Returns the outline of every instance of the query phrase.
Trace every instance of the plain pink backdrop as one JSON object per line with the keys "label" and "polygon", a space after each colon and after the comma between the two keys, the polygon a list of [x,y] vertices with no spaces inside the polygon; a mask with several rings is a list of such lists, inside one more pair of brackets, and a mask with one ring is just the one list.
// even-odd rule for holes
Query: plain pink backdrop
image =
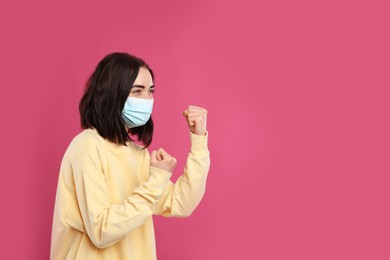
{"label": "plain pink backdrop", "polygon": [[191,217],[183,219],[155,216],[156,240],[159,260],[203,260],[264,259],[268,260],[375,259],[390,259],[390,145],[389,101],[390,97],[390,22],[388,1],[311,1],[307,0],[241,1],[204,0],[198,1],[163,1],[65,1],[1,1],[0,9],[1,154],[2,185],[1,192],[1,259],[48,259],[49,253],[52,215],[60,162],[71,139],[80,132],[78,105],[87,78],[104,55],[116,51],[130,52],[146,60],[155,71],[156,99],[153,115],[156,127],[152,149],[163,147],[179,159],[173,181],[181,174],[189,147],[188,129],[181,112],[189,105],[203,106],[209,110],[208,124],[211,167],[204,199]]}

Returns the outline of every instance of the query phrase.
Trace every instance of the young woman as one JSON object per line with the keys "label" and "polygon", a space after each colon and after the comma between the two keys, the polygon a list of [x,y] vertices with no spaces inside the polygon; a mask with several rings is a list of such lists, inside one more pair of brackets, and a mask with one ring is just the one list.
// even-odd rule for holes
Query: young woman
{"label": "young woman", "polygon": [[206,127],[207,111],[202,107],[190,106],[182,113],[188,123],[191,147],[183,174],[173,183],[170,178],[176,165],[176,159],[163,149],[149,153],[146,148],[151,144],[153,133],[153,122],[151,116],[153,106],[154,78],[153,72],[143,60],[126,53],[111,53],[100,61],[87,83],[86,89],[79,106],[82,131],[73,138],[64,154],[60,168],[52,226],[51,259],[110,260],[156,260],[155,239],[152,214],[168,217],[189,217],[200,202],[204,194],[210,162],[209,152],[207,144],[208,134]]}

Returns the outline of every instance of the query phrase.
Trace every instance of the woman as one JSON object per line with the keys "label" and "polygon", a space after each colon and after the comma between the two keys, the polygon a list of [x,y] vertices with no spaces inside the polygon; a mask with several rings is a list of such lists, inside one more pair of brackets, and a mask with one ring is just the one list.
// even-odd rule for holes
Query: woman
{"label": "woman", "polygon": [[151,115],[153,105],[154,79],[153,72],[143,60],[126,53],[113,53],[104,57],[88,80],[85,92],[79,104],[82,130],[70,143],[63,157],[60,168],[52,227],[51,259],[77,259],[88,260],[101,259],[114,260],[118,259],[145,260],[156,259],[155,239],[152,215],[161,215],[167,217],[189,217],[200,202],[205,192],[206,181],[210,164],[209,151],[207,145],[208,133],[206,129],[207,110],[191,105],[183,113],[189,127],[191,147],[183,174],[173,183],[170,179],[177,160],[161,148],[150,153],[146,148],[151,144],[153,133],[153,123]]}

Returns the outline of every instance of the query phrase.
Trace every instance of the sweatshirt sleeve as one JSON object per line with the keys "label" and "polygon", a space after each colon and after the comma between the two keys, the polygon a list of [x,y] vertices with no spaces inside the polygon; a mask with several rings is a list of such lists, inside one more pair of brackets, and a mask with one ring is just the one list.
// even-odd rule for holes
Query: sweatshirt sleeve
{"label": "sweatshirt sleeve", "polygon": [[111,204],[109,198],[106,180],[102,170],[100,158],[98,150],[88,143],[84,146],[77,149],[74,179],[76,192],[79,206],[86,231],[90,239],[96,247],[101,248],[107,247],[115,243],[134,229],[142,225],[153,213],[156,204],[172,174],[168,172],[151,167],[149,173],[149,177],[147,181],[141,183],[134,190],[133,194],[125,199],[122,204]]}
{"label": "sweatshirt sleeve", "polygon": [[179,177],[175,183],[169,180],[162,195],[158,201],[154,211],[154,215],[161,215],[167,217],[187,217],[191,215],[198,205],[203,197],[204,193],[205,193],[206,183],[210,165],[210,153],[207,146],[208,140],[208,133],[206,130],[206,135],[204,136],[197,135],[190,132],[191,147],[183,174]]}

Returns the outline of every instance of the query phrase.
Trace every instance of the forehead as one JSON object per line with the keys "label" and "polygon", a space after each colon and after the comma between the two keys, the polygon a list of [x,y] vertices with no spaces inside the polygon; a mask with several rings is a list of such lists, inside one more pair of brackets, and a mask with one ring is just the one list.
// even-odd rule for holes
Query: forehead
{"label": "forehead", "polygon": [[141,67],[138,74],[136,79],[134,83],[134,85],[138,84],[141,85],[145,85],[149,86],[153,85],[153,80],[151,74],[147,68]]}

